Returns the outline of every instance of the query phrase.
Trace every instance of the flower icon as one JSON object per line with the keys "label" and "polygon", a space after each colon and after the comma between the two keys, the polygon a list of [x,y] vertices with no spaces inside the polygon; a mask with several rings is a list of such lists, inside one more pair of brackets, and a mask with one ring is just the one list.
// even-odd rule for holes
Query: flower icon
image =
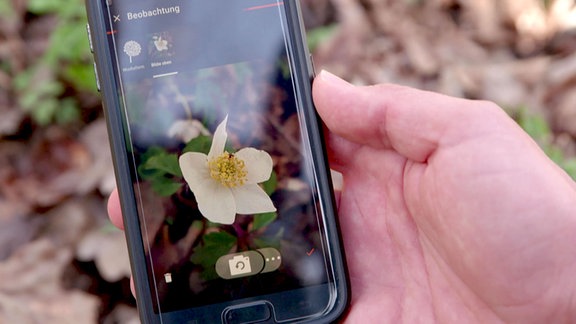
{"label": "flower icon", "polygon": [[226,126],[228,117],[226,117],[216,129],[208,155],[197,152],[187,152],[180,156],[179,163],[183,176],[196,198],[200,212],[211,222],[223,224],[233,224],[236,214],[255,214],[277,211],[270,198],[258,184],[269,179],[272,171],[273,160],[267,152],[253,148],[244,148],[233,154],[225,151],[225,145],[227,138]]}
{"label": "flower icon", "polygon": [[159,51],[164,51],[168,50],[168,42],[167,40],[162,38],[162,36],[155,36],[153,37],[154,41],[153,42],[158,52]]}

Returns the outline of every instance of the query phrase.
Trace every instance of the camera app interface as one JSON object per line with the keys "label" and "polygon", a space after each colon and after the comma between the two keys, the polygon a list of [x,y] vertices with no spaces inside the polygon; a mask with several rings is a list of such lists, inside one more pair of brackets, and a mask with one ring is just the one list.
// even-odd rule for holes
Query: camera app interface
{"label": "camera app interface", "polygon": [[170,312],[238,299],[256,297],[321,285],[328,281],[320,232],[321,214],[315,191],[315,182],[309,155],[303,140],[300,112],[295,95],[284,30],[283,3],[271,0],[213,0],[120,2],[115,0],[109,6],[110,34],[120,75],[126,120],[129,127],[127,143],[133,168],[133,179],[149,270],[151,286],[158,312]]}

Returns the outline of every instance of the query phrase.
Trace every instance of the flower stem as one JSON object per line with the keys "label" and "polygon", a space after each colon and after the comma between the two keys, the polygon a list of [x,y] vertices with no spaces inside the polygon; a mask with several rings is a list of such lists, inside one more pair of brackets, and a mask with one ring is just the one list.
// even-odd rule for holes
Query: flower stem
{"label": "flower stem", "polygon": [[170,84],[171,89],[176,93],[175,97],[177,102],[181,103],[186,114],[186,118],[190,120],[191,118],[192,120],[192,111],[188,101],[187,101],[185,96],[181,93],[177,84],[173,81],[171,81]]}

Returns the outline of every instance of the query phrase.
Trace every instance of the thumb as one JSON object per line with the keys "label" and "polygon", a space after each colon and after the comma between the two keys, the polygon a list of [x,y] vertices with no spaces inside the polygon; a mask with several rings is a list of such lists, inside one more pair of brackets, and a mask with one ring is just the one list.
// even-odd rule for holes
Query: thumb
{"label": "thumb", "polygon": [[485,132],[488,126],[494,128],[494,123],[486,125],[487,111],[495,114],[487,114],[501,121],[509,119],[499,107],[491,103],[461,99],[430,92],[394,85],[381,85],[362,87],[354,86],[326,71],[322,71],[314,80],[313,95],[316,107],[327,127],[331,132],[346,140],[357,144],[370,146],[377,149],[392,149],[409,159],[418,162],[424,162],[442,145],[451,145],[471,135]]}

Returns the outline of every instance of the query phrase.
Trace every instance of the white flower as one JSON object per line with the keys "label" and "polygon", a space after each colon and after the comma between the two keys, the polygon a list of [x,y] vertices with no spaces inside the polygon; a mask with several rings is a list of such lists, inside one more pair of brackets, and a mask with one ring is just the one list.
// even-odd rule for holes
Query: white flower
{"label": "white flower", "polygon": [[211,222],[225,224],[233,224],[236,214],[254,214],[272,212],[276,210],[270,198],[258,184],[269,179],[272,171],[273,161],[267,152],[253,148],[244,148],[233,154],[229,153],[224,150],[227,137],[226,126],[227,118],[216,128],[210,150],[208,155],[196,152],[189,152],[180,156],[179,163],[183,176],[196,198],[200,212]]}
{"label": "white flower", "polygon": [[163,39],[162,38],[161,36],[157,36],[155,37],[154,38],[154,44],[157,50],[157,51],[161,51],[168,50],[168,41]]}
{"label": "white flower", "polygon": [[186,143],[200,135],[210,135],[210,133],[204,126],[200,121],[193,119],[189,119],[185,120],[179,120],[173,123],[168,131],[167,135],[170,137],[179,139]]}

